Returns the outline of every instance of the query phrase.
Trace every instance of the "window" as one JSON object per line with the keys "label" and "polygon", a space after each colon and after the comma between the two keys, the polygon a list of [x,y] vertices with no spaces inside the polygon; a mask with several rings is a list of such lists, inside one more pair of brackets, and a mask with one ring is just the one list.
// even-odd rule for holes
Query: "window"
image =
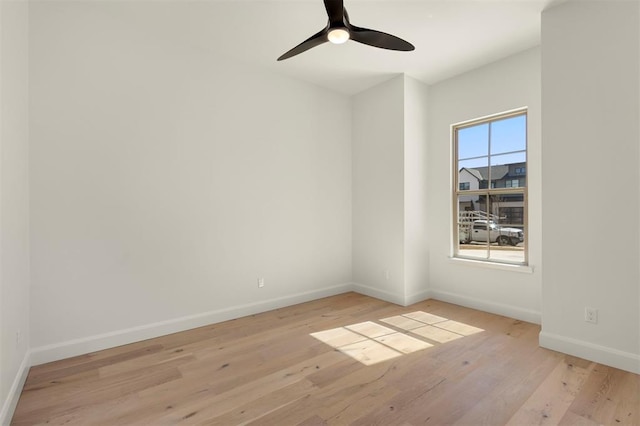
{"label": "window", "polygon": [[[452,126],[452,135],[454,154],[453,220],[454,250],[455,257],[501,263],[527,264],[527,181],[526,177],[527,157],[527,117],[525,109],[505,113]],[[477,181],[471,185],[464,185]]]}

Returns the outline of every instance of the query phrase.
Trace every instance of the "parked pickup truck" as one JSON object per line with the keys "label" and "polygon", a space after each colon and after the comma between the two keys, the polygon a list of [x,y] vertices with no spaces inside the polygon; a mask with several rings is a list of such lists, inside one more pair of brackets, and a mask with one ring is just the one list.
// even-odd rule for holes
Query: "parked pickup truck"
{"label": "parked pickup truck", "polygon": [[482,220],[476,220],[471,223],[471,226],[464,229],[460,229],[460,243],[477,242],[486,242],[488,241],[497,243],[500,245],[510,245],[514,246],[524,241],[524,235],[523,230],[517,228],[503,227],[492,221]]}

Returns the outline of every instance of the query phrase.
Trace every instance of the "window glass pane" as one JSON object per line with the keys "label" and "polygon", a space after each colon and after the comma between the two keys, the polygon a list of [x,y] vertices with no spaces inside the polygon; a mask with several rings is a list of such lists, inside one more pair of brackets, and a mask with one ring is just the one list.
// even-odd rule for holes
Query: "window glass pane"
{"label": "window glass pane", "polygon": [[470,158],[488,155],[488,137],[489,123],[459,129],[457,137],[458,143],[458,158],[461,159]]}
{"label": "window glass pane", "polygon": [[458,196],[458,249],[457,254],[461,256],[472,258],[476,258],[484,260],[488,259],[488,245],[486,240],[487,216],[486,201],[487,195],[462,195]]}
{"label": "window glass pane", "polygon": [[507,165],[501,165],[495,166],[495,165],[491,167],[491,182],[492,188],[503,188],[507,186],[508,174],[508,169],[509,169]]}
{"label": "window glass pane", "polygon": [[454,186],[457,220],[454,224],[454,232],[457,236],[454,247],[454,254],[460,257],[511,263],[526,263],[526,194],[527,172],[526,131],[526,112],[521,115],[490,119],[482,123],[469,126],[462,125],[454,129],[454,140],[456,144],[455,173],[456,186]]}
{"label": "window glass pane", "polygon": [[526,116],[522,115],[495,121],[491,123],[491,155],[509,152],[526,150]]}
{"label": "window glass pane", "polygon": [[514,168],[516,164],[519,166],[526,162],[526,152],[518,152],[520,153],[507,154],[495,155],[491,156],[491,166],[504,165],[513,165]]}
{"label": "window glass pane", "polygon": [[[488,157],[484,157],[471,160],[458,161],[458,173],[459,190],[477,190],[486,188],[488,183]],[[468,188],[463,188],[461,183],[468,183]]]}
{"label": "window glass pane", "polygon": [[470,169],[485,168],[484,172],[486,173],[486,169],[488,165],[489,157],[480,157],[482,158],[477,158],[470,160],[464,160],[458,161],[458,168],[459,172],[463,167]]}
{"label": "window glass pane", "polygon": [[488,233],[490,241],[490,248],[489,259],[497,261],[518,262],[525,262],[524,245],[525,232],[524,213],[524,193],[519,194],[495,194],[490,196],[489,209],[492,220],[489,225],[489,229]]}
{"label": "window glass pane", "polygon": [[526,155],[525,151],[520,153],[491,156],[491,183],[493,188],[497,188],[524,187],[526,182],[525,175],[521,173],[516,173],[516,169],[522,167],[526,160]]}

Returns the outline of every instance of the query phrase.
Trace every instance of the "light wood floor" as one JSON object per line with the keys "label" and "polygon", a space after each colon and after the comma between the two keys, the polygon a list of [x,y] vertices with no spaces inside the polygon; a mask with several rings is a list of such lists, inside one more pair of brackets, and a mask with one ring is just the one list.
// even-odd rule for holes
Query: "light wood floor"
{"label": "light wood floor", "polygon": [[[533,425],[543,424],[604,425],[640,424],[640,376],[537,347],[539,326],[433,300],[429,300],[405,308],[353,293],[341,295],[31,368],[12,423],[16,425],[51,424],[113,425],[117,424],[306,425],[442,425],[446,424]],[[388,327],[433,346],[367,366],[309,334],[367,321]],[[455,340],[431,339],[380,321],[384,318],[421,311],[484,330]]]}

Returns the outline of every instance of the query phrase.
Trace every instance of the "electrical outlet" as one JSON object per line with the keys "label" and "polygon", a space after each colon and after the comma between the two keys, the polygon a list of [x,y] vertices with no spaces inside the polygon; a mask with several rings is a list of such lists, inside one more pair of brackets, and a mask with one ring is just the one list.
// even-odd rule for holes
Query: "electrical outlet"
{"label": "electrical outlet", "polygon": [[598,310],[593,308],[587,307],[585,307],[585,321],[590,323],[597,324],[598,320]]}
{"label": "electrical outlet", "polygon": [[265,282],[264,278],[258,278],[258,287],[260,288],[264,287],[265,283]]}
{"label": "electrical outlet", "polygon": [[385,280],[388,281],[390,278],[390,273],[388,269],[384,269],[383,272]]}
{"label": "electrical outlet", "polygon": [[16,346],[19,346],[22,340],[22,335],[20,330],[19,329],[16,333]]}

